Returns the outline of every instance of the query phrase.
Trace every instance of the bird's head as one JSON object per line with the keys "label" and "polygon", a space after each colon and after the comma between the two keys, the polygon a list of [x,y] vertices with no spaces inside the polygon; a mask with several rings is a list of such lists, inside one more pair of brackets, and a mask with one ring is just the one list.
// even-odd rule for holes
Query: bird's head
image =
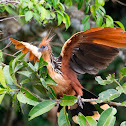
{"label": "bird's head", "polygon": [[48,39],[49,34],[49,32],[43,39],[41,43],[39,45],[39,50],[42,54],[43,57],[45,61],[50,60],[50,56],[52,55],[52,50],[50,44],[51,39],[52,41],[53,36],[49,38]]}

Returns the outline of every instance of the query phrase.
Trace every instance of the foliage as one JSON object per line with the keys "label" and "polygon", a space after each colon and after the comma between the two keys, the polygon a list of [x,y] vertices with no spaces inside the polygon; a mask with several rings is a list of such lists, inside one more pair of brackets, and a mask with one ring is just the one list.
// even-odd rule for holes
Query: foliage
{"label": "foliage", "polygon": [[[6,95],[9,94],[14,99],[13,103],[17,101],[21,104],[21,103],[30,105],[33,107],[29,113],[29,120],[31,120],[38,116],[42,115],[52,109],[56,104],[60,104],[63,108],[61,110],[59,114],[58,121],[58,125],[61,126],[65,125],[66,126],[71,126],[70,121],[65,108],[67,106],[71,106],[75,104],[77,100],[77,97],[73,96],[64,95],[60,100],[56,98],[56,95],[50,86],[51,85],[56,85],[56,83],[47,73],[46,67],[47,63],[42,58],[33,65],[29,62],[27,63],[23,58],[26,54],[19,54],[16,58],[9,62],[9,65],[4,66],[0,65],[0,104]],[[105,0],[95,0],[95,2],[91,2],[94,0],[61,0],[63,1],[57,0],[20,0],[16,5],[10,2],[5,4],[0,2],[0,12],[7,12],[15,16],[19,17],[18,19],[22,25],[34,19],[41,25],[44,25],[48,23],[52,23],[56,20],[59,27],[62,23],[65,24],[66,29],[68,29],[70,25],[70,18],[64,9],[70,7],[77,3],[78,9],[81,9],[83,4],[85,4],[85,8],[84,11],[85,15],[83,18],[81,23],[84,24],[84,31],[90,28],[90,21],[92,18],[98,27],[111,27],[118,26],[125,30],[125,29],[122,23],[118,21],[114,21],[110,15],[106,15],[106,11],[104,7],[105,3]],[[126,74],[126,69],[125,67],[120,70],[120,76],[116,78],[114,74],[110,74],[104,80],[100,75],[95,78],[98,83],[103,86],[106,85],[116,85],[116,87],[107,90],[100,93],[97,102],[100,103],[107,101],[115,100],[117,98],[122,94],[126,95],[126,82],[124,81]],[[116,119],[115,115],[118,111],[112,107],[102,112],[100,118],[97,123],[90,115],[86,117],[80,113],[78,115],[77,121],[80,126],[85,126],[88,121],[88,126],[114,126]],[[36,94],[26,87],[26,84],[31,84],[33,89],[34,87],[41,94]],[[0,63],[3,62],[3,54],[1,49],[0,52]],[[121,102],[121,106],[126,106],[126,102],[125,100]],[[121,123],[121,126],[125,126],[126,122],[125,121]],[[23,79],[18,80],[18,75]]]}

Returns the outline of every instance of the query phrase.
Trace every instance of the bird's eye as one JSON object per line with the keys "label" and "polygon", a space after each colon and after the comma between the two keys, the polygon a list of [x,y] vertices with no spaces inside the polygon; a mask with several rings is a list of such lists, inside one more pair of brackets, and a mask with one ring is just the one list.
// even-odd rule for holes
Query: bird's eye
{"label": "bird's eye", "polygon": [[40,48],[43,50],[48,50],[48,47],[45,45],[44,45]]}
{"label": "bird's eye", "polygon": [[46,46],[42,46],[43,50],[45,47]]}

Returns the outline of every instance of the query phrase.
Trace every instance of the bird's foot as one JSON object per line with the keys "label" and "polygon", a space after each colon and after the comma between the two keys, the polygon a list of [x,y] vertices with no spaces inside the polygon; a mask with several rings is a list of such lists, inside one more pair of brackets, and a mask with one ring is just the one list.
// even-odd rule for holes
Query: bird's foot
{"label": "bird's foot", "polygon": [[83,109],[83,107],[84,101],[83,103],[82,99],[80,95],[76,96],[78,97],[77,102],[79,106]]}

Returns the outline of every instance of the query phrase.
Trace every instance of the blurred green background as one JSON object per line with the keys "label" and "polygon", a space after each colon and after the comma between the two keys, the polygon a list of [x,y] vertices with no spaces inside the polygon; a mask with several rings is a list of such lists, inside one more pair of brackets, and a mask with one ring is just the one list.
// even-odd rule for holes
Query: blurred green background
{"label": "blurred green background", "polygon": [[[0,49],[3,49],[9,42],[8,38],[10,37],[15,38],[19,40],[30,42],[34,42],[34,45],[38,45],[41,41],[45,33],[46,32],[50,29],[52,29],[51,34],[55,34],[55,35],[51,43],[54,55],[57,56],[59,55],[63,44],[68,38],[81,29],[81,24],[75,24],[78,22],[74,20],[76,19],[79,20],[77,13],[72,12],[69,8],[69,10],[67,10],[69,15],[71,15],[71,13],[74,13],[74,16],[70,16],[72,21],[73,25],[70,26],[68,30],[67,31],[63,25],[59,26],[58,28],[56,22],[53,22],[53,24],[40,25],[34,20],[33,20],[28,23],[24,25],[21,25],[18,21],[13,19],[0,22],[0,29],[3,33],[5,33],[0,36]],[[13,105],[12,100],[12,98],[8,95],[6,95],[1,105],[0,106],[0,126],[50,126],[54,125],[48,120],[47,115],[48,114],[44,114],[30,121],[28,121],[28,114],[30,110],[32,107],[26,104],[21,104],[22,108],[18,107],[20,106],[18,102]],[[110,15],[114,20],[118,20],[122,22],[126,29],[126,6],[120,4],[115,2],[114,0],[110,0],[104,5],[107,15]],[[112,85],[102,86],[97,84],[95,80],[95,75],[83,74],[85,75],[79,75],[78,78],[81,83],[84,87],[92,92],[96,95],[105,90],[111,88]],[[122,50],[120,54],[107,68],[107,69],[102,70],[97,74],[105,78],[108,74],[115,73],[117,77],[118,75],[119,77],[119,72],[121,68],[125,66],[126,62],[125,54],[126,50]],[[17,50],[15,49],[13,45],[12,45],[5,49],[4,48],[4,53],[3,60],[4,58],[4,63],[7,64],[15,57],[7,55],[6,54],[6,53],[10,54],[14,54]],[[126,108],[122,107],[117,107],[118,112],[116,118],[117,116],[116,126],[118,126],[121,122],[126,120]],[[8,17],[10,15],[6,12],[0,12],[0,19],[4,19],[4,17]],[[117,102],[122,100],[122,101],[126,100],[125,96],[121,95],[116,101]],[[34,90],[31,85],[33,84],[27,84],[26,86],[32,90]],[[19,82],[22,78],[22,76],[16,76],[19,78]],[[83,8],[79,11],[83,12]],[[96,25],[92,25],[93,28]],[[75,7],[76,9],[76,5],[75,3]],[[73,26],[76,25],[76,27]],[[27,56],[26,59],[27,61]]]}

